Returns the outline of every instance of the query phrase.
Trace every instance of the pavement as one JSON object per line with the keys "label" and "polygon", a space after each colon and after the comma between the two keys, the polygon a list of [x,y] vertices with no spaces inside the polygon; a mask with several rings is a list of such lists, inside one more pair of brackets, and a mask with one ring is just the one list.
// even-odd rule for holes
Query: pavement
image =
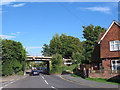
{"label": "pavement", "polygon": [[15,80],[27,77],[29,75],[12,75],[14,76],[2,77],[2,81],[0,81],[1,82],[3,83],[6,82]]}
{"label": "pavement", "polygon": [[97,88],[120,88],[120,86],[106,83],[98,82],[86,80],[82,78],[80,78],[74,77],[69,74],[70,75],[61,75],[60,77],[65,80],[72,82],[77,83],[81,85],[92,87]]}
{"label": "pavement", "polygon": [[14,76],[2,77],[2,79],[0,81],[0,90],[4,87],[17,81],[21,79],[23,79],[29,76],[27,75],[12,75]]}

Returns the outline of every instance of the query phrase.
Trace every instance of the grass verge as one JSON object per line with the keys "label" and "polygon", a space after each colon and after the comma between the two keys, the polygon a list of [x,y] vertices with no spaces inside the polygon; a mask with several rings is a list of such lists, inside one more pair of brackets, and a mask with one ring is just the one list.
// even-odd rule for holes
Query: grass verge
{"label": "grass verge", "polygon": [[79,78],[82,78],[80,76],[73,74],[71,74],[71,76]]}
{"label": "grass verge", "polygon": [[109,84],[120,85],[120,83],[118,83],[107,81],[109,79],[97,78],[89,78],[91,77],[85,79],[88,80],[99,82],[108,83]]}
{"label": "grass verge", "polygon": [[[118,85],[120,86],[120,83],[118,83],[107,81],[109,79],[97,78],[92,78],[88,77],[90,78],[86,78],[86,80],[89,80],[98,82],[111,84]],[[71,74],[71,76],[79,78],[83,78],[82,77],[74,74]]]}

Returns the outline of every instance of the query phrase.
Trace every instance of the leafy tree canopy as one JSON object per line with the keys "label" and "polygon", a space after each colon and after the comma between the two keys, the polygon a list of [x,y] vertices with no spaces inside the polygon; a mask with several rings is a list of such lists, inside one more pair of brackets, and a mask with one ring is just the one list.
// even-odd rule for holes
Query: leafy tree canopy
{"label": "leafy tree canopy", "polygon": [[97,42],[98,38],[100,34],[101,33],[102,33],[106,31],[106,29],[99,26],[95,26],[95,28],[92,24],[88,26],[83,26],[83,30],[84,28],[83,32],[83,36],[85,40],[84,42],[85,56],[85,60],[89,61],[91,57],[91,55],[94,49],[94,47]]}
{"label": "leafy tree canopy", "polygon": [[49,45],[44,44],[43,51],[42,52],[44,56],[51,56],[57,53],[62,55],[63,58],[71,58],[72,57],[72,53],[74,52],[78,52],[81,53],[82,52],[82,48],[81,43],[79,39],[72,36],[68,36],[65,34],[61,34],[61,36],[58,35],[58,33],[56,33],[51,40]]}
{"label": "leafy tree canopy", "polygon": [[2,73],[3,71],[2,75],[6,76],[4,75],[12,75],[14,73],[18,73],[20,71],[24,71],[25,67],[26,53],[26,52],[21,43],[19,42],[18,42],[11,40],[3,39],[2,42]]}

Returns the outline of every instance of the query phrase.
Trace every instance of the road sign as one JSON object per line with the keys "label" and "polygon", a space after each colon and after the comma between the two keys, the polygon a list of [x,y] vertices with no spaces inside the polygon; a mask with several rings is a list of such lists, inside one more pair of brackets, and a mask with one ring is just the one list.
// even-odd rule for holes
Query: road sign
{"label": "road sign", "polygon": [[77,64],[77,60],[75,60],[75,64]]}

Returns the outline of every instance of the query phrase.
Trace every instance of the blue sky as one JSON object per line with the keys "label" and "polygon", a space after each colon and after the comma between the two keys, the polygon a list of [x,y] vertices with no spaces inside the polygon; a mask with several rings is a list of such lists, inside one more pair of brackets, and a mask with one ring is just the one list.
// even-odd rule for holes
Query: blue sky
{"label": "blue sky", "polygon": [[17,41],[20,41],[27,50],[31,55],[41,55],[41,52],[43,44],[49,44],[50,40],[51,40],[53,35],[55,35],[56,32],[60,34],[59,35],[62,33],[66,33],[68,35],[76,37],[80,39],[81,42],[83,39],[82,33],[83,29],[82,26],[86,26],[92,24],[95,26],[100,25],[98,26],[104,27],[107,29],[113,20],[119,21],[118,20],[118,9],[117,2],[112,3],[108,2],[15,2],[13,3],[7,3],[2,6],[2,10],[0,10],[2,15],[2,37],[5,38]]}

